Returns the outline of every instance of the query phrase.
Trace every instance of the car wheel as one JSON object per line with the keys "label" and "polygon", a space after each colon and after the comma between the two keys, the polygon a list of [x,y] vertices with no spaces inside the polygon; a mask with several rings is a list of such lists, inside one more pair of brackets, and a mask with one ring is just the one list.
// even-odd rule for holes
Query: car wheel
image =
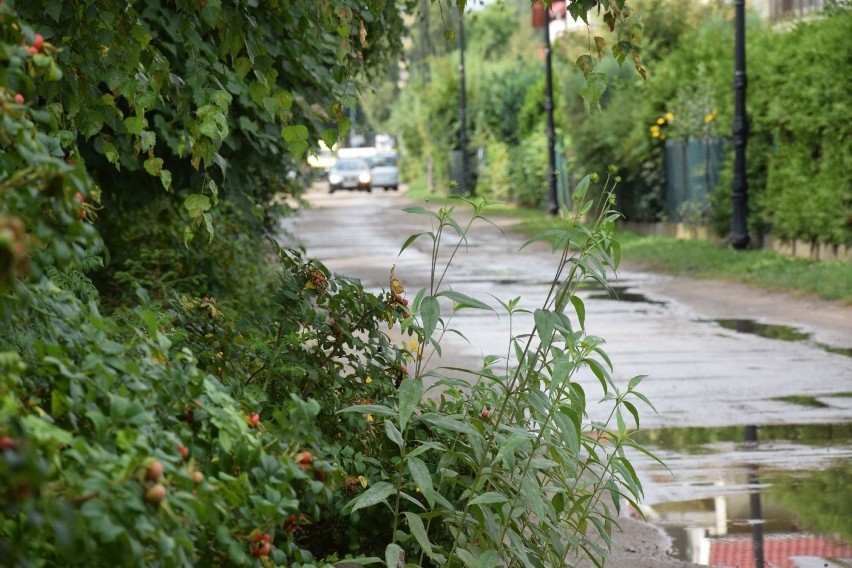
{"label": "car wheel", "polygon": [[396,185],[392,187],[393,192],[394,191],[398,191],[398,185],[397,187]]}
{"label": "car wheel", "polygon": [[331,187],[329,189],[329,193],[332,194],[335,192],[335,188]]}

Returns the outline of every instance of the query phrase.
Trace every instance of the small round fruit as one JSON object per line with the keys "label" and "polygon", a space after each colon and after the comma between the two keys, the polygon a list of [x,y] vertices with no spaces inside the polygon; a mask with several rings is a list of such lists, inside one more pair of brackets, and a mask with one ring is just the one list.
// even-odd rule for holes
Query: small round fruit
{"label": "small round fruit", "polygon": [[487,419],[489,415],[488,411],[487,409],[483,409],[481,412],[481,416],[483,419]]}
{"label": "small round fruit", "polygon": [[195,470],[193,471],[192,471],[190,475],[192,480],[197,484],[201,484],[204,480],[204,474],[199,471]]}
{"label": "small round fruit", "polygon": [[165,486],[161,483],[157,483],[146,491],[145,496],[146,501],[153,504],[158,505],[165,500],[167,491]]}
{"label": "small round fruit", "polygon": [[180,454],[183,459],[187,459],[190,454],[190,451],[188,447],[184,446],[179,446],[178,449],[179,454]]}
{"label": "small round fruit", "polygon": [[40,34],[36,33],[34,36],[34,41],[32,45],[32,47],[36,48],[37,50],[41,50],[43,46],[44,42],[44,37]]}
{"label": "small round fruit", "polygon": [[149,481],[157,481],[162,477],[163,473],[163,465],[158,461],[154,459],[149,462],[147,471],[146,472],[146,479]]}
{"label": "small round fruit", "polygon": [[271,550],[271,545],[268,541],[253,548],[252,554],[255,558],[259,558],[263,557],[268,556]]}
{"label": "small round fruit", "polygon": [[18,93],[17,93],[14,98],[14,99],[17,104],[21,104],[21,105],[25,103],[25,100],[22,94]]}

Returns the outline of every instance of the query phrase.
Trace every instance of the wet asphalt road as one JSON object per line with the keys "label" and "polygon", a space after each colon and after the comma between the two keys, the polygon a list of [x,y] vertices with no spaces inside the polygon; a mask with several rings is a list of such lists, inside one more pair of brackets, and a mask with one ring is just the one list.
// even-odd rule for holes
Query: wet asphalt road
{"label": "wet asphalt road", "polygon": [[[614,365],[613,378],[622,387],[634,375],[649,375],[640,388],[657,408],[657,413],[640,407],[641,428],[706,427],[795,424],[832,424],[852,422],[852,354],[832,353],[826,347],[852,349],[852,307],[792,297],[719,282],[678,278],[623,268],[613,282],[623,299],[619,301],[600,296],[600,291],[583,292],[588,332],[606,339],[606,350]],[[330,193],[320,184],[307,195],[312,207],[282,222],[282,234],[296,235],[311,257],[319,259],[332,271],[359,278],[369,290],[387,289],[393,264],[410,297],[429,282],[431,243],[423,238],[397,256],[406,236],[429,229],[427,218],[401,212],[403,207],[414,205],[398,192]],[[546,244],[519,250],[525,238],[511,232],[508,222],[500,221],[506,234],[483,222],[475,224],[466,249],[460,250],[446,280],[452,288],[498,307],[489,294],[505,301],[520,296],[522,306],[533,310],[542,303],[557,261]],[[736,464],[759,464],[776,469],[820,468],[833,459],[852,459],[852,446],[821,448],[777,442],[752,451],[735,445],[704,456],[660,451],[672,472],[668,472],[638,457],[636,467],[643,472],[647,504],[714,496],[707,486],[741,483],[743,468]],[[467,309],[452,319],[452,326],[461,330],[471,342],[451,337],[443,345],[445,356],[439,363],[477,365],[483,355],[506,353],[509,318]],[[715,321],[724,318],[793,326],[811,335],[808,341],[783,341],[728,329]],[[590,400],[601,390],[597,380],[590,374],[581,378]],[[809,397],[821,403],[821,407],[793,403],[783,397]],[[514,321],[515,333],[532,328],[530,319]],[[591,406],[590,418],[602,419]]]}

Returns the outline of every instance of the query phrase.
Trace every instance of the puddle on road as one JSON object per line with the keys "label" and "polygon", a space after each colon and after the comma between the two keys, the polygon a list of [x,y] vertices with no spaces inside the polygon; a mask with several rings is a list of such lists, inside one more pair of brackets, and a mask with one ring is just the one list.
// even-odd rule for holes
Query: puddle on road
{"label": "puddle on road", "polygon": [[[707,450],[707,446],[721,442],[731,442],[745,444],[743,426],[729,426],[712,428],[694,427],[656,429],[641,431],[635,434],[634,438],[641,444],[684,454],[696,452],[701,453]],[[852,445],[852,423],[845,424],[817,424],[771,425],[759,427],[759,443],[784,441],[816,447]]]}
{"label": "puddle on road", "polygon": [[[703,497],[699,499],[654,504],[652,522],[664,528],[672,538],[677,558],[698,564],[735,568],[766,566],[793,568],[824,565],[822,559],[852,558],[852,434],[852,424],[824,424],[748,427],[651,429],[637,434],[637,439],[653,452],[663,450],[692,456],[717,451],[720,443],[734,443],[733,452],[718,458],[725,470],[724,479],[692,478],[689,482]],[[816,464],[798,463],[791,469],[770,462],[748,463],[748,459],[758,460],[776,444],[802,445],[821,454],[837,453],[838,459]]]}
{"label": "puddle on road", "polygon": [[629,287],[619,287],[617,286],[612,288],[611,292],[604,291],[595,293],[590,295],[589,299],[623,301],[633,303],[644,303],[656,305],[666,305],[667,303],[663,301],[653,300],[642,294],[628,291]]}
{"label": "puddle on road", "polygon": [[724,328],[742,333],[757,335],[765,338],[797,342],[806,342],[828,352],[852,357],[852,348],[838,347],[812,341],[812,335],[790,326],[760,323],[749,319],[717,319],[700,321],[711,321],[718,324]]}

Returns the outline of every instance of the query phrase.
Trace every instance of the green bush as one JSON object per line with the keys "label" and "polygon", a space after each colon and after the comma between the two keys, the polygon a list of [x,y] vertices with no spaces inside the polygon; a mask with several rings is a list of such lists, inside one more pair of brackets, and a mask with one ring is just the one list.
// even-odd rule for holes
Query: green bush
{"label": "green bush", "polygon": [[844,39],[852,27],[852,10],[839,9],[818,20],[799,24],[791,31],[773,33],[760,39],[759,45],[768,49],[767,56],[752,66],[750,73],[749,111],[753,121],[755,136],[770,138],[772,146],[769,152],[752,156],[766,171],[766,189],[758,188],[757,204],[759,217],[769,224],[774,236],[840,244],[852,244],[852,182],[848,176],[852,143],[848,133],[852,127],[852,108],[844,95],[852,86],[852,79],[837,70],[847,68],[852,60],[852,49]]}
{"label": "green bush", "polygon": [[[398,565],[401,551],[421,564],[557,563],[568,557],[605,558],[622,498],[635,505],[642,489],[624,451],[633,444],[629,418],[638,427],[639,376],[618,392],[601,339],[586,334],[584,305],[574,292],[587,278],[605,284],[606,268],[618,266],[619,246],[611,237],[616,213],[604,209],[588,229],[576,220],[589,213],[587,177],[562,228],[539,236],[559,251],[551,298],[534,313],[535,328],[507,339],[516,358],[489,357],[463,381],[434,372],[444,396],[424,397],[426,366],[458,310],[491,308],[452,289],[433,265],[432,287],[409,296],[391,270],[387,291],[376,294],[294,251],[259,240],[277,219],[276,196],[293,196],[298,182],[280,172],[294,165],[317,135],[336,139],[339,129],[323,127],[334,116],[346,127],[339,102],[350,75],[400,37],[383,26],[400,18],[394,4],[289,2],[259,5],[252,15],[227,2],[130,3],[0,3],[0,413],[0,556],[8,566],[317,566],[353,555],[358,562]],[[455,230],[461,247],[483,206],[475,203],[471,220],[463,229],[451,210],[411,210],[435,220],[435,231],[407,239],[432,238],[436,260],[441,233]],[[575,376],[584,368],[598,379],[612,415],[605,423],[586,421],[587,397]],[[525,163],[541,157],[541,133],[523,147]],[[208,235],[210,248],[188,250],[199,230]],[[450,118],[448,95],[434,102],[440,117]],[[512,299],[500,304],[510,317],[525,311]],[[383,326],[399,327],[405,344],[393,343]],[[308,42],[304,33],[314,25],[327,32]]]}

